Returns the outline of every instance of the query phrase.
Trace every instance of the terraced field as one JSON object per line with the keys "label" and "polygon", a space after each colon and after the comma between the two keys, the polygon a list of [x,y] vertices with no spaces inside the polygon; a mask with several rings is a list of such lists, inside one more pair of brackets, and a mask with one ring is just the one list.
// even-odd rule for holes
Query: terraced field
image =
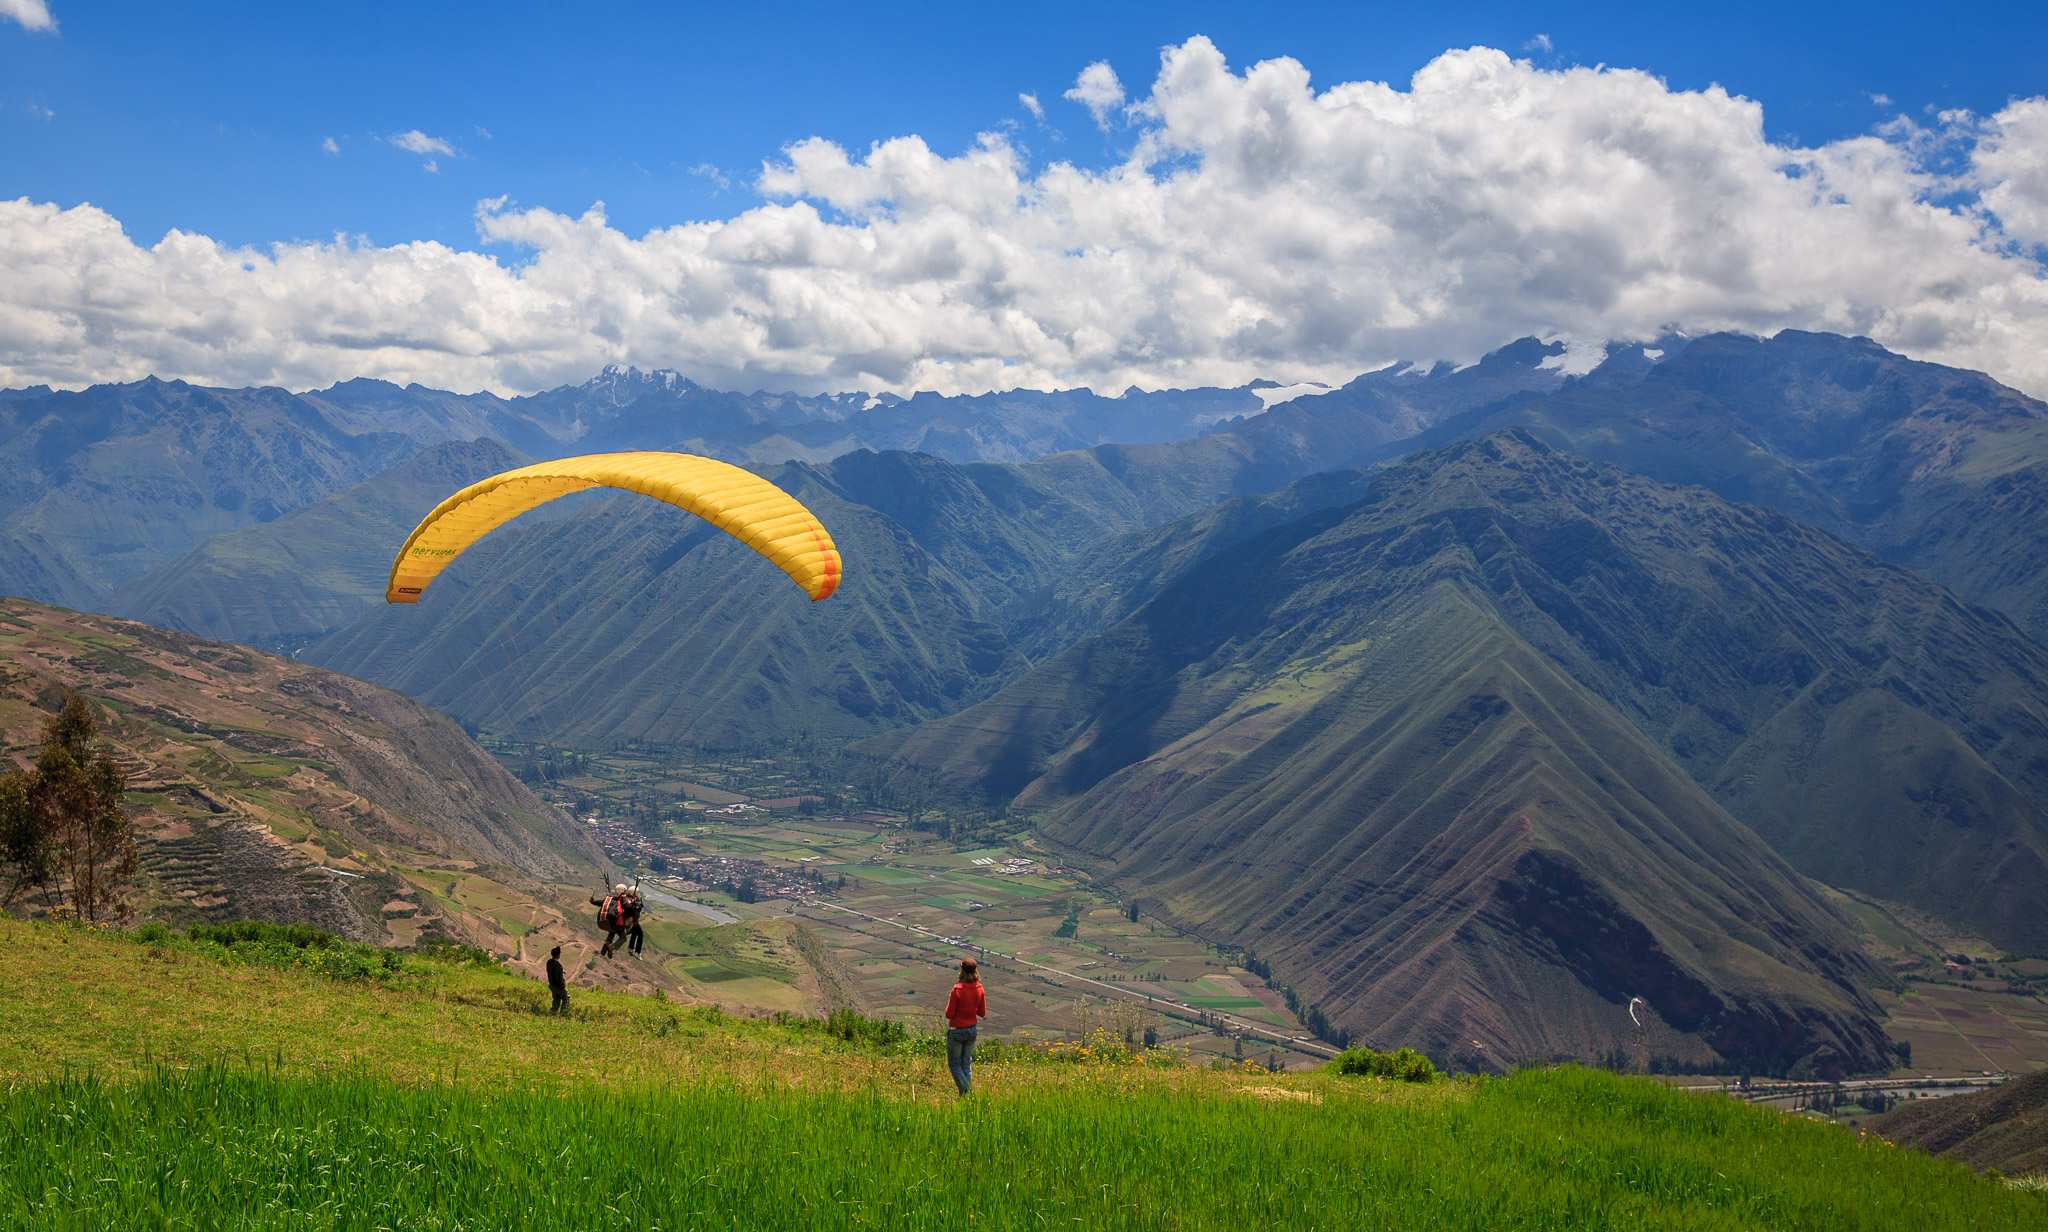
{"label": "terraced field", "polygon": [[1909,992],[1895,999],[1889,1026],[1893,1036],[1912,1043],[1912,1070],[1932,1075],[1986,1072],[2025,1073],[2048,1067],[2048,1005],[2034,996],[2003,991],[1980,990],[1946,984],[1914,983]]}

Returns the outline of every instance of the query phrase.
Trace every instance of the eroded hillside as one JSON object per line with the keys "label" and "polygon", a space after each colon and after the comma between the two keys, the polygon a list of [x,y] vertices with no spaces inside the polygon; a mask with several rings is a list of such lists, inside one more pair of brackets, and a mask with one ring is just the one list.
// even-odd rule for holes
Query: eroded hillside
{"label": "eroded hillside", "polygon": [[566,816],[539,801],[449,719],[387,689],[236,646],[209,642],[135,623],[12,600],[0,601],[0,730],[15,761],[33,757],[42,726],[69,688],[84,692],[101,718],[101,736],[127,771],[145,866],[137,891],[145,914],[177,923],[245,919],[309,923],[362,942],[409,943],[431,933],[508,952],[515,932],[558,919],[564,884],[594,880],[600,855]]}

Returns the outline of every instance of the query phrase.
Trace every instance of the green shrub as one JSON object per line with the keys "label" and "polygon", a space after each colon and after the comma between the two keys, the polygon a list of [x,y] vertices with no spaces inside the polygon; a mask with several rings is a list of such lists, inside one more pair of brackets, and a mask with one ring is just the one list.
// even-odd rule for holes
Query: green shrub
{"label": "green shrub", "polygon": [[841,1008],[833,1011],[824,1021],[824,1028],[827,1034],[842,1040],[887,1050],[902,1044],[907,1038],[907,1032],[901,1023],[886,1019],[865,1017],[850,1009]]}
{"label": "green shrub", "polygon": [[1406,1047],[1390,1053],[1380,1053],[1368,1047],[1361,1046],[1348,1049],[1328,1063],[1327,1068],[1342,1075],[1375,1077],[1417,1083],[1429,1083],[1437,1077],[1436,1069],[1429,1058]]}
{"label": "green shrub", "polygon": [[296,969],[340,979],[387,979],[402,971],[402,960],[396,952],[345,941],[331,933],[305,925],[278,925],[255,921],[241,921],[218,925],[194,925],[187,930],[187,944],[203,953],[211,953],[228,960],[262,966]]}
{"label": "green shrub", "polygon": [[502,965],[503,960],[493,952],[477,947],[456,943],[436,933],[421,938],[415,948],[420,955],[451,964],[490,968]]}
{"label": "green shrub", "polygon": [[141,925],[135,932],[135,939],[143,944],[160,945],[172,940],[172,932],[168,927],[160,922],[151,921]]}
{"label": "green shrub", "polygon": [[308,949],[327,949],[343,943],[334,934],[306,925],[279,925],[256,921],[239,921],[217,925],[193,925],[187,931],[187,937],[194,942],[208,942],[228,947],[241,943],[254,943],[259,945]]}
{"label": "green shrub", "polygon": [[817,1032],[842,1041],[887,1052],[897,1052],[907,1048],[914,1054],[917,1050],[910,1034],[900,1022],[882,1018],[868,1018],[851,1009],[843,1007],[832,1011],[826,1018],[813,1018],[784,1011],[778,1012],[770,1019],[775,1025],[806,1033]]}

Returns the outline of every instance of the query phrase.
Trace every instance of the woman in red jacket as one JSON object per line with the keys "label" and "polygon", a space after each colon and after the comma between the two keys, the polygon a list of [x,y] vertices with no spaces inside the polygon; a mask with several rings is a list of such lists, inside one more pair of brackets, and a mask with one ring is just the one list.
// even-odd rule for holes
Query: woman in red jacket
{"label": "woman in red jacket", "polygon": [[946,1005],[948,1066],[962,1096],[969,1094],[972,1078],[972,1058],[976,1040],[978,1019],[986,1016],[985,996],[975,959],[969,958],[961,961],[958,981],[953,988]]}

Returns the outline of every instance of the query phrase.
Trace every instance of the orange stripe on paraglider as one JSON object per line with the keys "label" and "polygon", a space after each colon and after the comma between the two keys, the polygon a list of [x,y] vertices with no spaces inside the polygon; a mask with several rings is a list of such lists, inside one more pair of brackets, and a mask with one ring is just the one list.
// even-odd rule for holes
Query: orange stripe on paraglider
{"label": "orange stripe on paraglider", "polygon": [[812,601],[821,601],[835,593],[841,579],[841,563],[837,550],[820,530],[812,529],[811,533],[821,553],[825,575],[819,592]]}

